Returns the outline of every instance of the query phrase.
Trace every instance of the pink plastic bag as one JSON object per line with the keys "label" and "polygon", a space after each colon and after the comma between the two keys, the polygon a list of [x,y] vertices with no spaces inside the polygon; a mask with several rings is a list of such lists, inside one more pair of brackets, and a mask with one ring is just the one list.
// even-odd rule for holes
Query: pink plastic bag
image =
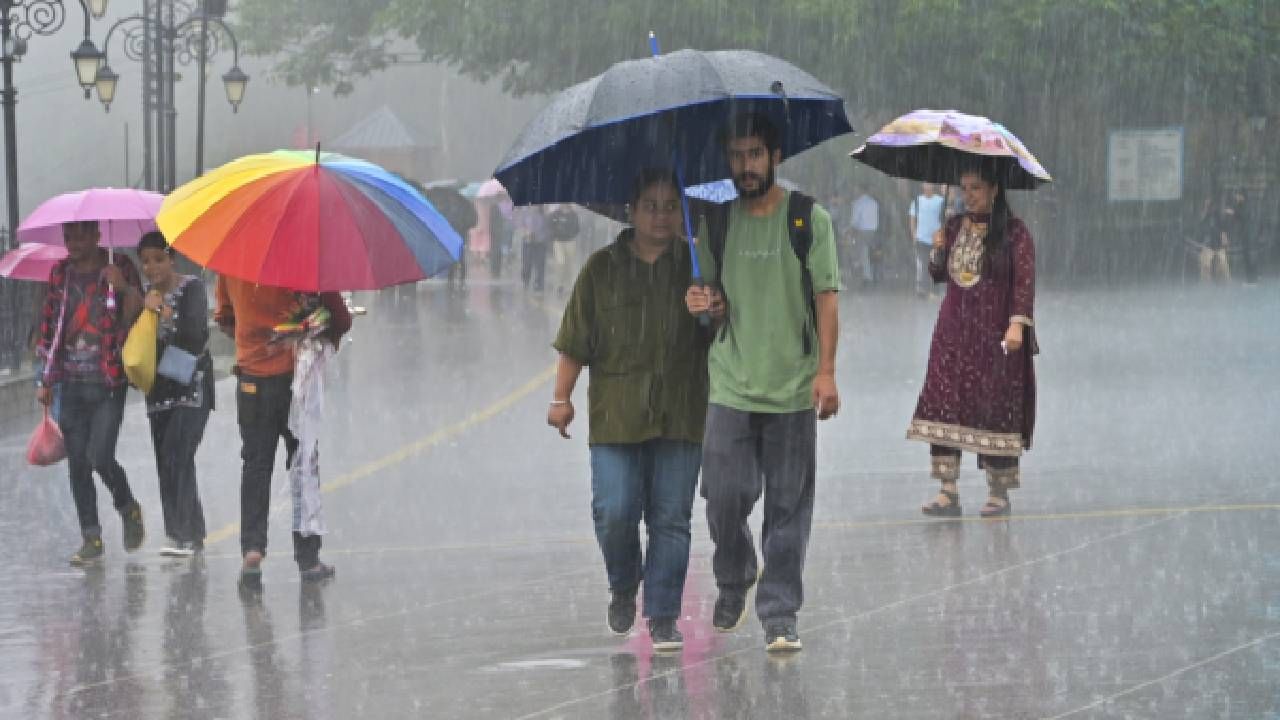
{"label": "pink plastic bag", "polygon": [[57,463],[66,457],[64,438],[56,422],[50,417],[48,408],[45,408],[44,417],[30,437],[27,448],[27,460],[29,464],[39,466],[49,466]]}

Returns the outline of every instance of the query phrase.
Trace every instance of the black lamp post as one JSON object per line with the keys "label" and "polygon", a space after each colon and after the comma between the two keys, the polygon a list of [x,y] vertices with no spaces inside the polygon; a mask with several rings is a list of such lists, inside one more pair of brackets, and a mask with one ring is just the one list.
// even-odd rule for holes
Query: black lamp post
{"label": "black lamp post", "polygon": [[[52,35],[63,27],[67,11],[63,0],[0,0],[0,63],[3,67],[3,88],[0,92],[0,102],[3,106],[9,244],[16,245],[16,229],[19,223],[18,182],[16,144],[16,92],[13,79],[13,65],[25,52],[28,41],[34,35]],[[103,57],[90,40],[90,17],[106,10],[107,0],[77,0],[84,14],[84,41],[71,53],[80,85],[86,88],[86,97]]]}
{"label": "black lamp post", "polygon": [[157,99],[153,104],[146,96],[153,88],[144,87],[144,129],[146,184],[152,189],[150,151],[151,110],[155,110],[156,135],[159,153],[157,189],[163,192],[171,191],[176,185],[176,109],[174,103],[176,75],[175,63],[197,63],[199,80],[196,138],[196,176],[203,174],[206,62],[217,50],[223,36],[230,41],[233,52],[233,66],[222,76],[228,101],[235,112],[242,101],[249,78],[238,66],[238,41],[222,18],[226,11],[227,0],[203,0],[197,4],[181,2],[187,16],[180,21],[175,18],[175,0],[155,0],[154,6],[144,3],[144,13],[121,18],[110,27],[104,40],[103,62],[96,72],[94,84],[106,111],[114,99],[119,78],[106,61],[113,34],[120,27],[125,34],[123,46],[126,57],[144,62],[144,85],[154,81]]}

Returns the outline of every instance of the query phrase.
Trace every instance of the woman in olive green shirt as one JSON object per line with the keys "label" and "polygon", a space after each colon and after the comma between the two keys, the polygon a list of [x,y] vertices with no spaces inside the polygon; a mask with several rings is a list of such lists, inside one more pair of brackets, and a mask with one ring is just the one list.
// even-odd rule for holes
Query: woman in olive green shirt
{"label": "woman in olive green shirt", "polygon": [[[570,397],[583,367],[589,367],[589,440],[592,476],[592,508],[597,538],[605,560],[611,595],[606,620],[611,631],[624,636],[633,626],[641,578],[644,586],[644,614],[655,650],[677,650],[683,639],[676,625],[688,563],[691,512],[700,465],[701,445],[708,393],[706,350],[708,338],[685,308],[684,295],[692,280],[690,252],[680,236],[680,202],[678,185],[669,170],[645,170],[638,176],[629,208],[633,226],[621,232],[614,243],[590,256],[578,277],[553,346],[560,352],[554,394],[546,421],[566,438],[575,413]],[[644,517],[649,544],[642,554],[638,525]]]}

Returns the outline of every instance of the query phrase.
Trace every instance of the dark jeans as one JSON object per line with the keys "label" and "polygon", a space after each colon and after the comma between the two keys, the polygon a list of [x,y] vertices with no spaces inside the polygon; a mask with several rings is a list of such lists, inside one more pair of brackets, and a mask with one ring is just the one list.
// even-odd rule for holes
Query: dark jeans
{"label": "dark jeans", "polygon": [[[256,550],[265,554],[267,546],[271,477],[279,444],[282,439],[286,450],[286,468],[292,464],[299,443],[288,429],[288,419],[292,396],[291,392],[292,374],[269,377],[256,377],[241,373],[237,386],[237,417],[242,441],[241,512],[241,553]],[[320,536],[303,536],[295,531],[293,535],[294,557],[300,569],[309,569],[319,562]]]}
{"label": "dark jeans", "polygon": [[[610,588],[613,592],[633,593],[644,579],[643,615],[647,618],[675,618],[679,616],[689,557],[691,513],[697,481],[701,451],[698,444],[673,440],[656,439],[634,444],[597,444],[590,447],[592,476],[592,511],[597,540],[604,556]],[[649,542],[642,555],[638,526],[643,517]]]}
{"label": "dark jeans", "polygon": [[153,413],[149,417],[157,470],[166,536],[177,542],[202,542],[207,534],[198,488],[195,455],[203,436],[210,412],[207,397],[204,407],[178,407]]}
{"label": "dark jeans", "polygon": [[522,255],[521,278],[524,285],[529,288],[532,280],[532,287],[536,290],[543,290],[545,279],[546,256],[548,251],[548,242],[531,240],[526,239],[522,249]]}
{"label": "dark jeans", "polygon": [[87,537],[101,535],[97,507],[97,497],[92,474],[97,473],[111,494],[115,508],[121,512],[135,503],[125,471],[114,457],[124,408],[127,387],[109,388],[102,384],[66,382],[61,384],[61,404],[59,420],[68,457],[71,490],[76,507],[82,534]]}
{"label": "dark jeans", "polygon": [[702,489],[711,537],[715,546],[712,565],[717,584],[723,592],[743,591],[756,576],[758,565],[748,520],[755,503],[764,495],[764,512],[761,541],[764,568],[757,591],[756,606],[760,620],[794,619],[803,602],[802,574],[812,522],[816,465],[816,413],[812,410],[778,414],[745,412],[712,403],[708,408],[703,449]]}

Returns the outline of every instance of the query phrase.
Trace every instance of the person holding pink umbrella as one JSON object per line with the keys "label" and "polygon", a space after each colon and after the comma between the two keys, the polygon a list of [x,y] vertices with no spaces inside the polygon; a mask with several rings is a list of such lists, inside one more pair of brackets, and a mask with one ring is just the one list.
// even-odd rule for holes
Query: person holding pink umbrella
{"label": "person holding pink umbrella", "polygon": [[47,407],[53,399],[52,386],[60,382],[62,406],[59,421],[66,443],[71,487],[82,535],[82,545],[70,558],[71,565],[82,566],[98,562],[104,554],[93,475],[96,471],[112,495],[113,504],[122,516],[124,549],[131,552],[140,547],[145,537],[141,508],[133,497],[125,471],[114,457],[128,385],[120,353],[127,334],[143,305],[140,277],[132,261],[123,254],[110,255],[100,247],[101,233],[98,221],[70,221],[63,225],[63,237],[68,256],[53,267],[43,305],[38,347],[37,400]]}
{"label": "person holding pink umbrella", "polygon": [[68,257],[54,265],[42,309],[38,347],[37,400],[47,406],[54,400],[54,385],[59,385],[61,407],[57,417],[66,441],[71,486],[83,537],[82,547],[69,559],[74,566],[98,562],[104,554],[92,473],[100,475],[123,519],[125,550],[132,552],[142,545],[145,535],[141,510],[131,494],[126,474],[114,456],[128,384],[121,359],[122,345],[143,306],[140,277],[132,261],[112,249],[136,245],[143,233],[156,229],[154,219],[164,198],[156,193],[130,189],[98,188],[62,194],[45,201],[18,227],[17,238],[23,244],[65,245]]}

